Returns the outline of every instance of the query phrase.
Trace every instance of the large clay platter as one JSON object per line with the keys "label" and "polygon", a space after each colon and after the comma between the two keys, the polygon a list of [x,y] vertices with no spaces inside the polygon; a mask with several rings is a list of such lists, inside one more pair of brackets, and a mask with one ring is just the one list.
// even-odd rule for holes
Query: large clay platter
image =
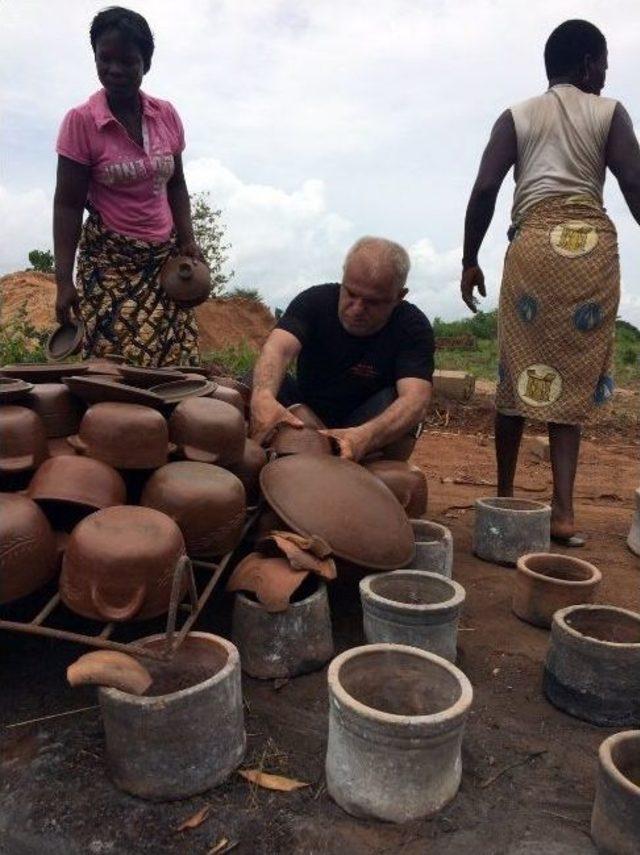
{"label": "large clay platter", "polygon": [[113,402],[132,403],[145,405],[160,409],[164,401],[150,390],[142,389],[119,382],[115,382],[110,378],[101,378],[94,375],[89,377],[80,377],[74,376],[63,379],[65,383],[73,394],[90,404],[109,401]]}
{"label": "large clay platter", "polygon": [[0,403],[8,403],[25,397],[33,388],[33,384],[25,382],[24,380],[17,378],[0,377]]}
{"label": "large clay platter", "polygon": [[81,375],[88,371],[88,366],[80,362],[63,364],[53,363],[44,364],[36,363],[28,363],[7,365],[0,368],[0,374],[9,377],[18,378],[31,383],[46,382],[60,382],[66,377]]}
{"label": "large clay platter", "polygon": [[298,454],[280,458],[267,464],[260,473],[260,484],[265,497],[272,509],[295,531],[306,536],[316,535],[326,540],[335,555],[363,567],[382,570],[402,568],[412,560],[415,548],[413,533],[403,508],[387,487],[360,465],[337,457]]}

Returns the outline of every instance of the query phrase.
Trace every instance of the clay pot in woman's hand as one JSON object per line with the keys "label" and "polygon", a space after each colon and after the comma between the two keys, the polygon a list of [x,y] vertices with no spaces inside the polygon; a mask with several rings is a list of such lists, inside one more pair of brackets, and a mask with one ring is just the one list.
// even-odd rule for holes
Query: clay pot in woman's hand
{"label": "clay pot in woman's hand", "polygon": [[64,383],[40,383],[35,385],[25,400],[25,404],[40,416],[45,427],[47,438],[65,437],[76,433],[82,418],[85,408]]}
{"label": "clay pot in woman's hand", "polygon": [[55,575],[57,567],[57,553],[55,536],[45,516],[39,507],[30,499],[21,495],[11,494],[0,494],[0,604],[28,595],[46,583]]}
{"label": "clay pot in woman's hand", "polygon": [[235,475],[217,466],[188,461],[170,463],[159,469],[151,476],[142,493],[141,504],[163,512],[176,521],[183,535],[188,554],[193,557],[201,557],[223,555],[239,544],[246,515],[246,501],[244,487]]}
{"label": "clay pot in woman's hand", "polygon": [[153,509],[133,506],[117,506],[95,512],[78,524],[71,534],[64,556],[60,587],[60,594],[63,601],[72,611],[87,618],[112,621],[140,620],[160,616],[168,611],[175,569],[178,561],[185,553],[184,539],[176,523],[164,514]]}
{"label": "clay pot in woman's hand", "polygon": [[25,407],[13,405],[0,407],[0,475],[10,475],[25,472],[35,468],[48,457],[45,427],[39,415]]}
{"label": "clay pot in woman's hand", "polygon": [[164,264],[161,271],[161,283],[165,292],[175,303],[184,308],[192,308],[204,302],[208,298],[211,288],[211,278],[209,269],[203,261],[195,261],[187,256],[170,256]]}
{"label": "clay pot in woman's hand", "polygon": [[171,441],[176,444],[180,454],[189,460],[198,462],[215,463],[221,466],[232,466],[242,460],[245,443],[245,429],[244,420],[236,408],[227,403],[209,398],[200,398],[190,397],[178,404],[169,420],[169,429]]}
{"label": "clay pot in woman's hand", "polygon": [[428,496],[428,488],[426,476],[422,470],[403,461],[379,459],[363,464],[367,470],[373,474],[392,491],[405,510],[408,516],[413,519],[423,516],[427,510]]}
{"label": "clay pot in woman's hand", "polygon": [[154,469],[166,464],[169,447],[167,423],[161,413],[144,405],[113,402],[104,402],[92,405],[83,416],[78,435],[67,439],[74,448],[82,454],[102,461],[118,469]]}

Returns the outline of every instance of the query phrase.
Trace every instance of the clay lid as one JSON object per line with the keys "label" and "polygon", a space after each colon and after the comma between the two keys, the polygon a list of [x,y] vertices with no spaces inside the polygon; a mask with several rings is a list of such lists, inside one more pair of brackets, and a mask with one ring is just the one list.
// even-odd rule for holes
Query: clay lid
{"label": "clay lid", "polygon": [[77,319],[72,319],[67,323],[59,326],[51,332],[45,347],[45,353],[48,360],[55,361],[62,360],[79,352],[82,344],[85,328],[83,320]]}
{"label": "clay lid", "polygon": [[25,401],[25,405],[39,414],[43,421],[48,438],[63,437],[77,432],[84,410],[83,406],[64,383],[40,383],[35,385]]}
{"label": "clay lid", "polygon": [[154,469],[165,464],[170,449],[167,424],[163,416],[155,410],[142,405],[113,402],[102,402],[89,407],[82,420],[78,435],[67,439],[78,452],[102,461],[118,469]]}
{"label": "clay lid", "polygon": [[168,257],[161,270],[160,279],[163,290],[174,302],[183,307],[194,307],[207,300],[211,289],[211,276],[208,266],[202,261],[194,262],[190,257],[178,255]]}
{"label": "clay lid", "polygon": [[267,464],[260,473],[260,483],[264,494],[271,507],[294,531],[308,536],[317,535],[328,543],[335,555],[358,565],[375,569],[396,569],[407,565],[413,557],[415,547],[412,529],[403,508],[390,491],[373,475],[357,464],[338,457],[299,454],[280,458]]}
{"label": "clay lid", "polygon": [[264,606],[268,612],[280,612],[287,610],[292,595],[309,576],[310,570],[294,570],[290,564],[285,558],[273,557],[265,557],[257,553],[251,553],[238,564],[231,575],[227,584],[227,591],[247,591],[253,593]]}
{"label": "clay lid", "polygon": [[83,377],[73,376],[65,378],[64,382],[74,394],[89,404],[94,404],[104,402],[115,402],[144,405],[159,409],[163,404],[163,400],[150,391],[125,384],[121,382],[115,382],[115,378],[101,377],[94,375],[90,377]]}
{"label": "clay lid", "polygon": [[242,460],[245,443],[245,429],[244,420],[236,408],[224,402],[205,397],[189,397],[178,404],[169,420],[170,438],[177,446],[180,453],[188,459],[200,462],[217,463],[222,466],[233,465]]}
{"label": "clay lid", "polygon": [[29,391],[33,389],[34,385],[18,378],[0,377],[0,403],[3,404],[26,398]]}
{"label": "clay lid", "polygon": [[182,379],[183,375],[177,368],[169,367],[163,367],[147,368],[123,364],[118,366],[118,371],[128,385],[140,388],[150,388],[156,385],[174,380],[178,380]]}
{"label": "clay lid", "polygon": [[62,502],[80,505],[95,510],[126,503],[126,486],[120,474],[112,467],[101,461],[86,457],[72,455],[53,457],[43,463],[34,474],[26,494],[35,501]]}
{"label": "clay lid", "polygon": [[86,373],[88,369],[86,363],[76,362],[75,363],[61,364],[24,363],[12,365],[6,365],[0,368],[0,373],[6,376],[22,379],[26,381],[35,383],[44,382],[59,382],[64,378]]}
{"label": "clay lid", "polygon": [[202,397],[210,395],[217,388],[215,383],[202,377],[190,378],[185,378],[165,382],[151,387],[149,390],[162,399],[165,404],[169,404],[178,403],[183,400],[190,397]]}
{"label": "clay lid", "polygon": [[7,474],[24,472],[36,467],[48,457],[46,431],[41,418],[31,410],[25,407],[14,405],[0,406],[0,473]]}

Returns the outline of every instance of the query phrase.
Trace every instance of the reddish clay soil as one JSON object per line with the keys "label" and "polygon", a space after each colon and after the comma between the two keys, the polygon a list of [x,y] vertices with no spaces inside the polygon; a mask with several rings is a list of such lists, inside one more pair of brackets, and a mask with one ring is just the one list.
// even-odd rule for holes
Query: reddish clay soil
{"label": "reddish clay soil", "polygon": [[[586,724],[551,707],[540,690],[549,633],[519,621],[509,608],[514,571],[479,561],[471,553],[474,497],[491,494],[494,475],[492,440],[486,431],[461,427],[452,416],[448,430],[431,430],[420,441],[413,459],[428,472],[431,487],[429,517],[452,527],[455,545],[454,577],[466,588],[467,599],[460,632],[458,663],[473,683],[475,697],[464,741],[462,786],[456,799],[435,818],[399,826],[356,820],[339,809],[326,794],[323,771],[327,721],[326,669],[282,684],[243,679],[249,748],[244,766],[291,776],[310,783],[306,789],[284,794],[254,788],[236,774],[220,788],[183,802],[155,805],[125,795],[111,786],[105,769],[102,725],[96,708],[19,727],[6,726],[38,717],[96,705],[94,689],[71,690],[65,683],[65,668],[82,650],[74,646],[0,633],[1,704],[0,851],[16,855],[24,853],[197,853],[203,855],[226,837],[239,853],[392,853],[459,855],[482,853],[501,855],[571,855],[595,852],[588,836],[598,744],[613,731]],[[640,562],[624,544],[631,520],[633,491],[638,486],[638,438],[626,429],[584,443],[577,486],[579,526],[590,540],[577,554],[599,565],[604,577],[597,601],[639,609]],[[338,652],[363,642],[360,606],[353,586],[338,582],[331,590],[336,648]],[[525,450],[517,479],[521,496],[549,498],[550,469]],[[231,602],[223,597],[210,605],[199,628],[228,634]],[[177,832],[178,824],[208,804],[212,810],[198,828]],[[158,630],[155,624],[136,629],[138,635]]]}

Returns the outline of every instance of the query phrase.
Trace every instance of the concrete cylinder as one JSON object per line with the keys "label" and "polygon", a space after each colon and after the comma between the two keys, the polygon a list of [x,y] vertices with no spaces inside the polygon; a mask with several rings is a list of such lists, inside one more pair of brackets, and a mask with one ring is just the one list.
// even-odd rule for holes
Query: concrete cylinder
{"label": "concrete cylinder", "polygon": [[347,812],[358,817],[404,822],[432,815],[454,798],[461,780],[461,741],[473,694],[470,682],[460,670],[443,658],[414,647],[391,644],[376,644],[348,650],[335,658],[329,667],[328,680],[330,701],[329,732],[326,760],[326,776],[329,795]]}
{"label": "concrete cylinder", "polygon": [[628,537],[627,542],[630,550],[636,555],[640,556],[640,486],[635,492],[636,509],[633,516],[631,528]]}
{"label": "concrete cylinder", "polygon": [[[191,632],[186,638],[169,663],[148,659],[143,662],[154,679],[145,696],[136,696],[111,688],[100,688],[99,699],[105,729],[107,762],[111,778],[120,789],[145,799],[163,801],[187,798],[222,783],[241,762],[246,750],[239,655],[233,644],[223,638],[203,632]],[[161,650],[165,642],[165,635],[154,635],[137,643]]]}
{"label": "concrete cylinder", "polygon": [[459,618],[465,598],[464,588],[459,584],[436,573],[419,570],[408,569],[368,576],[360,582],[360,593],[363,610],[364,633],[369,643],[389,643],[409,645],[434,653],[454,663],[456,656],[457,633]]}
{"label": "concrete cylinder", "polygon": [[573,605],[592,602],[603,576],[595,565],[573,556],[548,553],[538,553],[519,557],[517,564],[517,570],[514,581],[512,604],[512,610],[520,619],[534,625],[549,628],[555,611]]}
{"label": "concrete cylinder", "polygon": [[632,726],[640,724],[640,614],[618,607],[595,605],[576,605],[557,611],[553,616],[550,644],[545,666],[543,688],[548,699],[558,708],[578,718],[603,726]]}
{"label": "concrete cylinder", "polygon": [[640,730],[631,730],[614,734],[603,741],[600,746],[595,798],[591,822],[591,837],[601,855],[636,855],[640,850]]}
{"label": "concrete cylinder", "polygon": [[309,596],[297,602],[292,602],[284,612],[269,613],[262,604],[238,592],[233,611],[232,637],[239,650],[242,670],[249,675],[261,679],[288,678],[322,668],[333,655],[334,651],[330,613],[326,587],[325,583],[318,583],[317,589]]}
{"label": "concrete cylinder", "polygon": [[446,527],[437,523],[420,519],[412,519],[410,522],[414,533],[415,543],[415,556],[407,566],[408,568],[430,571],[451,578],[453,563],[453,540],[450,530]]}
{"label": "concrete cylinder", "polygon": [[481,559],[499,564],[515,565],[519,557],[526,554],[550,551],[550,524],[551,510],[548,505],[534,500],[498,497],[476,499],[475,504],[475,522],[473,542],[473,551]]}

